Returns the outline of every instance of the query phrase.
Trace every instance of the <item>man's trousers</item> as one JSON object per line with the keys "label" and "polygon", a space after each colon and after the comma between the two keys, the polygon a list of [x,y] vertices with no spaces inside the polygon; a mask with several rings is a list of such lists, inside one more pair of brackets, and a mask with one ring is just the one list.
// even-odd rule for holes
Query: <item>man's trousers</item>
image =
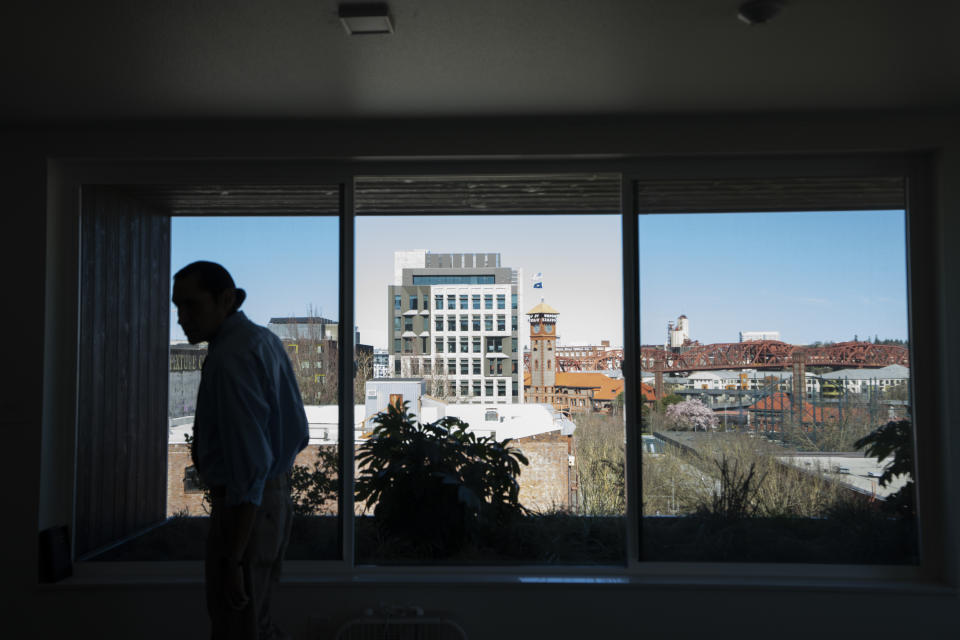
{"label": "man's trousers", "polygon": [[225,497],[222,489],[215,488],[211,493],[212,505],[206,553],[205,568],[207,607],[211,622],[211,640],[263,640],[287,637],[272,624],[270,613],[271,596],[281,574],[283,557],[288,544],[293,515],[292,502],[287,476],[282,474],[267,481],[242,562],[248,604],[239,611],[232,609],[224,598],[223,577],[228,551],[222,529],[225,523]]}

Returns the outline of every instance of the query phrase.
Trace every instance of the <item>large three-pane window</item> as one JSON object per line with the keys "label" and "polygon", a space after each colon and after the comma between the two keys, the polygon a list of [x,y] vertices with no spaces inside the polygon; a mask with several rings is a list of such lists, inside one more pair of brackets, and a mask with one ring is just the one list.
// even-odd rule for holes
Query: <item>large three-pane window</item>
{"label": "large three-pane window", "polygon": [[[355,548],[351,563],[434,562],[624,564],[628,561],[730,561],[915,564],[920,556],[913,475],[885,476],[889,463],[912,459],[914,375],[908,317],[906,216],[902,180],[628,180],[617,174],[499,175],[356,177],[353,214],[353,328],[341,327],[337,215],[181,216],[172,211],[170,270],[198,258],[222,261],[248,293],[245,311],[283,340],[296,371],[311,427],[310,447],[297,461],[298,537],[290,558],[329,559]],[[463,535],[473,544],[468,554],[451,535],[435,541],[421,533],[449,528],[424,510],[411,530],[389,522],[389,511],[404,498],[368,488],[391,461],[371,455],[390,429],[416,428],[384,421],[388,407],[400,403],[421,425],[455,417],[473,438],[507,439],[528,461],[520,465],[511,524],[490,528],[479,515]],[[198,383],[203,348],[182,343],[171,314],[168,421],[170,458],[183,466],[168,469],[168,514],[186,522],[202,520],[203,508],[189,464],[191,384]],[[346,432],[357,458],[356,485],[342,487],[338,449]],[[354,373],[350,411],[342,410],[338,362],[350,357],[350,339]],[[549,549],[514,544],[539,527],[558,529]],[[506,498],[459,480],[492,508]],[[340,504],[357,502],[353,526],[344,528]],[[376,350],[386,352],[381,376],[373,375]],[[423,216],[396,205],[418,200]],[[895,443],[877,458],[883,438]],[[423,555],[436,542],[444,552]]]}

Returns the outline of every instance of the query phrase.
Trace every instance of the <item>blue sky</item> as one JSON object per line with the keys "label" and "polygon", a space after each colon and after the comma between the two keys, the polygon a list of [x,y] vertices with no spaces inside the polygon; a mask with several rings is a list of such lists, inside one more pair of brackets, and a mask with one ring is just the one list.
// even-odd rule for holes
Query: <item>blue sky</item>
{"label": "blue sky", "polygon": [[[641,326],[643,343],[663,343],[667,321],[685,313],[690,319],[691,337],[705,343],[736,341],[739,330],[778,330],[785,341],[797,343],[871,337],[906,338],[905,220],[902,212],[832,212],[699,215],[648,215],[640,218],[641,278]],[[393,251],[425,248],[437,252],[500,252],[503,265],[523,270],[523,307],[535,306],[541,296],[559,311],[560,343],[583,344],[609,339],[615,345],[622,344],[622,289],[620,225],[619,216],[463,216],[455,217],[361,217],[357,219],[356,315],[362,342],[386,347],[387,287],[393,280]],[[223,263],[249,295],[243,310],[255,321],[264,325],[271,316],[315,314],[337,319],[338,240],[336,220],[332,218],[174,218],[172,234],[172,270],[200,258]],[[534,290],[530,278],[537,270],[544,273],[544,289]],[[171,339],[183,339],[173,312],[171,316]]]}
{"label": "blue sky", "polygon": [[[171,275],[190,262],[201,259],[219,262],[229,270],[237,285],[247,291],[248,298],[241,309],[255,322],[265,325],[272,316],[306,315],[310,304],[316,309],[316,314],[335,319],[338,314],[338,222],[336,218],[302,217],[264,218],[244,217],[226,218],[218,217],[202,218],[182,217],[172,219],[171,242]],[[171,307],[171,340],[185,339],[176,320],[176,311]]]}
{"label": "blue sky", "polygon": [[907,338],[905,222],[903,212],[863,212],[649,215],[640,218],[641,320],[644,343],[665,340],[667,322],[682,313],[688,315],[692,337],[703,342],[737,341],[739,331],[762,330],[780,331],[782,340],[800,345],[819,340],[849,340],[857,337]]}

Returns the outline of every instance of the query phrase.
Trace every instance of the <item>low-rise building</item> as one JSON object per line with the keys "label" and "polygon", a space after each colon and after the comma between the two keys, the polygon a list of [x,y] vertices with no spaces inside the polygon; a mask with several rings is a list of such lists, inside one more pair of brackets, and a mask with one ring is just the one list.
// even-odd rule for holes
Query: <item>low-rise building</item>
{"label": "low-rise building", "polygon": [[899,364],[894,364],[875,369],[843,369],[821,375],[824,381],[832,381],[842,386],[846,391],[858,393],[865,393],[871,388],[885,390],[901,385],[908,385],[910,377],[909,368]]}

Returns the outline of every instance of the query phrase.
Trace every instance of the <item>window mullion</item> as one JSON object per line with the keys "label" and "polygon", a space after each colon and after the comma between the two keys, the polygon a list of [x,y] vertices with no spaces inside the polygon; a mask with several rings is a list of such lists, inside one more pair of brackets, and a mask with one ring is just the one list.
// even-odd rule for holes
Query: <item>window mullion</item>
{"label": "window mullion", "polygon": [[623,343],[625,357],[622,364],[624,383],[625,449],[626,536],[628,569],[635,569],[641,558],[641,524],[642,502],[640,442],[640,390],[641,380],[639,364],[640,343],[639,256],[638,224],[636,212],[636,190],[633,178],[621,175],[622,248],[624,324]]}
{"label": "window mullion", "polygon": [[340,266],[339,319],[338,379],[339,429],[339,465],[338,474],[340,479],[338,512],[340,516],[341,532],[340,546],[344,565],[351,568],[355,563],[354,506],[354,401],[353,394],[355,335],[354,328],[354,268],[354,181],[351,177],[339,185],[339,260]]}

